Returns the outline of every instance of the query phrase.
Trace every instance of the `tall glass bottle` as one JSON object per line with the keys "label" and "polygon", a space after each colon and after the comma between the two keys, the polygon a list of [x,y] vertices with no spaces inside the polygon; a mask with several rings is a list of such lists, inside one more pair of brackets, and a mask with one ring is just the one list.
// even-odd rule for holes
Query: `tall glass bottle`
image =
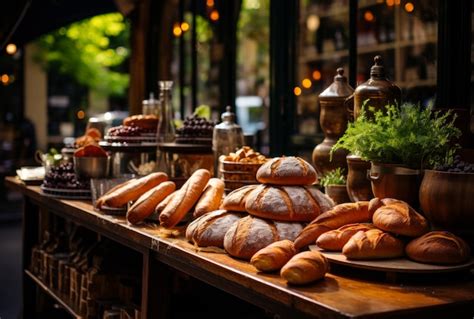
{"label": "tall glass bottle", "polygon": [[172,97],[171,93],[173,84],[173,81],[159,81],[160,96],[161,106],[161,112],[158,125],[157,132],[157,143],[167,143],[175,141],[175,135],[174,116],[172,104]]}

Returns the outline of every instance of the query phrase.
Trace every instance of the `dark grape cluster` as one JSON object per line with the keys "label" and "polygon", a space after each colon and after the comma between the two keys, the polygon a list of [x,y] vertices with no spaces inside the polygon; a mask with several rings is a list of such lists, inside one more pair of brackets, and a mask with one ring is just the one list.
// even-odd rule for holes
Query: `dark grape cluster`
{"label": "dark grape cluster", "polygon": [[119,126],[113,127],[109,129],[107,135],[110,136],[133,137],[136,136],[140,136],[145,131],[141,128],[136,126],[127,126],[121,125]]}
{"label": "dark grape cluster", "polygon": [[183,127],[177,129],[177,133],[181,136],[188,137],[207,137],[212,138],[213,130],[216,123],[211,121],[209,121],[202,117],[196,115],[192,115],[194,116],[189,116],[184,120]]}
{"label": "dark grape cluster", "polygon": [[460,156],[458,154],[454,159],[453,163],[450,165],[440,165],[436,167],[435,168],[435,169],[440,171],[455,172],[462,173],[460,172],[469,173],[474,173],[474,163],[468,163],[464,161],[462,161]]}
{"label": "dark grape cluster", "polygon": [[90,184],[89,180],[78,180],[76,175],[74,171],[73,163],[69,162],[65,162],[67,163],[62,163],[56,166],[52,166],[49,171],[46,175],[44,181],[44,186],[49,188],[62,189],[90,189]]}

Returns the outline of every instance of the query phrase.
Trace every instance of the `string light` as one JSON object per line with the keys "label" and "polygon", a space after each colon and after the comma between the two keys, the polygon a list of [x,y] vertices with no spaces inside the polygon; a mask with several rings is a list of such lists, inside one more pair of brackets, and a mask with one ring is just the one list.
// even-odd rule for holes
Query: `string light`
{"label": "string light", "polygon": [[9,82],[10,78],[7,74],[3,74],[0,78],[0,82],[1,81],[3,85],[7,85]]}
{"label": "string light", "polygon": [[215,3],[214,4],[214,0],[207,0],[206,3],[207,6],[209,7],[213,7]]}
{"label": "string light", "polygon": [[77,113],[77,117],[80,121],[81,120],[85,118],[85,112],[83,110],[79,110]]}
{"label": "string light", "polygon": [[216,21],[219,20],[219,12],[217,10],[213,10],[210,14],[210,18],[212,21]]}
{"label": "string light", "polygon": [[15,44],[11,43],[6,46],[6,52],[11,55],[14,55],[17,51],[17,46]]}
{"label": "string light", "polygon": [[414,7],[413,3],[409,2],[407,2],[404,7],[406,11],[406,12],[410,13],[414,11]]}
{"label": "string light", "polygon": [[295,87],[293,91],[295,96],[300,96],[302,92],[301,88],[297,86],[298,87]]}
{"label": "string light", "polygon": [[312,83],[310,79],[306,78],[302,80],[302,86],[307,89],[309,89],[312,85]]}
{"label": "string light", "polygon": [[312,77],[313,79],[317,81],[321,79],[321,72],[319,70],[315,70],[314,72],[313,70]]}
{"label": "string light", "polygon": [[375,18],[373,13],[369,10],[365,11],[364,15],[364,19],[369,22],[375,21],[374,20]]}
{"label": "string light", "polygon": [[175,37],[177,37],[181,36],[182,32],[182,30],[179,24],[180,23],[175,23],[173,29],[173,33]]}
{"label": "string light", "polygon": [[190,27],[190,25],[186,22],[182,22],[181,25],[181,30],[184,32],[188,31]]}
{"label": "string light", "polygon": [[388,6],[394,6],[395,5],[395,1],[393,0],[386,0],[387,7]]}

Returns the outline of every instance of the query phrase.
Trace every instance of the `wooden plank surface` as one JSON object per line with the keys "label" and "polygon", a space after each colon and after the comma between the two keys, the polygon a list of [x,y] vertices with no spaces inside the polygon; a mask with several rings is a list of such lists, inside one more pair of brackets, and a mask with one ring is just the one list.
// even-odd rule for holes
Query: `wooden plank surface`
{"label": "wooden plank surface", "polygon": [[472,273],[447,281],[440,281],[436,275],[429,281],[398,284],[394,284],[355,276],[350,270],[343,273],[329,273],[325,279],[305,287],[288,286],[277,274],[260,274],[249,263],[232,258],[226,254],[201,251],[197,249],[182,238],[162,238],[164,231],[160,226],[149,224],[141,226],[132,226],[127,224],[123,217],[109,216],[93,211],[90,203],[82,201],[50,199],[42,196],[37,186],[25,187],[13,178],[6,178],[8,186],[20,190],[34,201],[63,216],[128,246],[142,251],[153,250],[153,257],[157,260],[250,302],[286,317],[293,317],[303,315],[325,318],[354,317],[391,317],[396,318],[401,316],[425,318],[452,316],[471,318],[474,316],[474,279]]}

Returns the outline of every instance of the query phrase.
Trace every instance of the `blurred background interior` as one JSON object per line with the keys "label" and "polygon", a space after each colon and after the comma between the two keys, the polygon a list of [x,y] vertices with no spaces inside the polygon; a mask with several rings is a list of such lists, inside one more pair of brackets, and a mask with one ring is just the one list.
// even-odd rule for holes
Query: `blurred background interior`
{"label": "blurred background interior", "polygon": [[[174,81],[173,101],[175,117],[183,119],[201,104],[211,107],[213,120],[217,120],[227,105],[231,105],[243,130],[255,148],[265,154],[297,154],[310,160],[312,150],[323,138],[319,122],[318,95],[331,83],[338,67],[343,67],[353,87],[367,80],[374,55],[381,54],[389,76],[403,91],[403,100],[450,107],[458,105],[473,111],[474,66],[472,1],[422,0],[308,0],[293,1],[249,0],[234,1],[223,0],[84,0],[2,1],[0,13],[0,178],[15,174],[15,169],[21,166],[37,164],[34,159],[35,151],[61,147],[65,139],[81,135],[91,117],[110,126],[118,125],[128,114],[140,113],[142,101],[152,92],[157,96],[157,80],[170,79]],[[21,199],[18,194],[6,190],[1,182],[0,193],[0,318],[17,318],[19,306],[20,286],[13,283],[20,280],[20,242]],[[471,53],[469,61],[448,61],[449,41],[439,31],[447,22],[468,25],[469,29],[457,38]],[[460,76],[460,85],[456,99],[443,94],[446,84],[439,74],[452,67]],[[455,21],[458,14],[468,8],[470,15],[469,21]]]}

